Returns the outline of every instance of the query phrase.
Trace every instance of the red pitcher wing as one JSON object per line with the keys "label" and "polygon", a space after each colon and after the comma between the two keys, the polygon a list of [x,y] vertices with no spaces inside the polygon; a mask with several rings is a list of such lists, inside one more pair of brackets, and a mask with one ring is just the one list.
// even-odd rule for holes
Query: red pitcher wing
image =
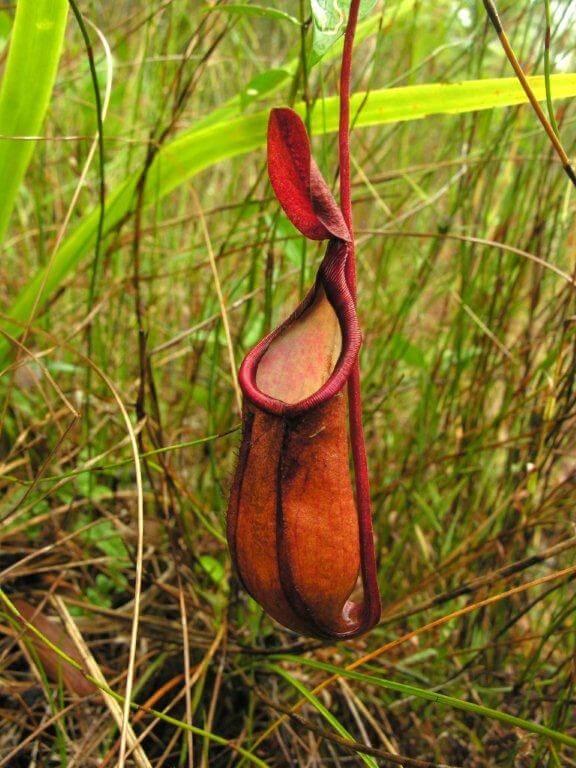
{"label": "red pitcher wing", "polygon": [[350,240],[350,235],[339,207],[311,155],[309,139],[304,124],[296,112],[287,108],[278,108],[271,111],[268,127],[268,172],[273,189],[288,218],[309,239],[322,240],[334,237],[344,240]]}

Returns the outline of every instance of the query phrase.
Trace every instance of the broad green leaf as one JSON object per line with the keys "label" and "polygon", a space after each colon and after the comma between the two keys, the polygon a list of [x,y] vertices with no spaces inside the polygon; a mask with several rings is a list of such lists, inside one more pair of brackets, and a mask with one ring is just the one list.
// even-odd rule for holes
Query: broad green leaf
{"label": "broad green leaf", "polygon": [[[451,84],[432,84],[402,87],[354,94],[351,101],[352,114],[357,116],[354,125],[358,128],[422,119],[434,115],[458,114],[526,103],[526,97],[516,78],[477,80]],[[200,172],[224,160],[242,155],[265,146],[268,110],[231,121],[227,120],[199,129],[191,128],[160,150],[151,166],[144,201],[150,203],[161,199]],[[21,323],[26,321],[43,284],[44,288],[37,306],[46,302],[66,277],[80,262],[93,245],[96,234],[99,211],[95,209],[87,215],[62,244],[53,259],[47,274],[42,269],[34,275],[17,298],[8,313],[9,317]],[[139,175],[135,175],[122,182],[108,197],[104,231],[109,232],[130,211]],[[312,115],[313,134],[336,132],[338,123],[338,98],[332,97],[322,101]],[[576,96],[576,74],[562,74],[551,77],[555,99],[562,99]],[[545,100],[545,82],[542,76],[528,78],[538,100]],[[0,361],[4,361],[11,344],[4,338],[0,338]],[[10,334],[18,334],[20,325],[4,321],[0,327]],[[304,115],[304,104],[297,108]]]}
{"label": "broad green leaf", "polygon": [[0,89],[0,176],[2,187],[0,198],[0,242],[2,242],[19,188],[34,150],[35,142],[18,137],[38,136],[47,110],[55,79],[65,31],[68,7],[68,0],[18,0],[15,18],[5,71]]}
{"label": "broad green leaf", "polygon": [[208,9],[212,12],[224,12],[228,14],[246,16],[263,17],[281,21],[287,21],[299,27],[300,23],[298,19],[283,11],[270,7],[253,4],[241,3],[243,4],[231,4],[224,6],[220,6]]}
{"label": "broad green leaf", "polygon": [[[345,31],[351,2],[347,0],[311,0],[311,6],[313,22],[313,61],[317,61],[341,38]],[[376,4],[376,0],[360,0],[359,20],[367,16]]]}
{"label": "broad green leaf", "polygon": [[262,98],[264,94],[271,92],[285,82],[290,73],[283,69],[271,69],[255,76],[248,84],[244,90],[240,95],[240,104],[243,112],[249,104]]}

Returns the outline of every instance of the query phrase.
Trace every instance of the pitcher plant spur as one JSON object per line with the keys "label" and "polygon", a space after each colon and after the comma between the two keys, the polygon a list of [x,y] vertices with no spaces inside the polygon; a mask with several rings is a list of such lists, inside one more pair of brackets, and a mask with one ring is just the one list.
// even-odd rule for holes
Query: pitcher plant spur
{"label": "pitcher plant spur", "polygon": [[[373,539],[368,479],[361,416],[358,358],[362,339],[355,307],[355,262],[350,199],[349,120],[350,63],[358,3],[353,0],[346,32],[341,76],[339,144],[341,207],[335,201],[312,156],[306,128],[298,115],[288,108],[273,109],[268,124],[268,172],[274,192],[289,219],[308,239],[329,241],[313,287],[291,316],[256,345],[244,359],[238,376],[243,393],[243,436],[228,509],[227,533],[232,559],[243,586],[276,621],[300,634],[345,640],[370,630],[380,619],[380,604]],[[350,469],[350,455],[354,471],[354,489]]]}

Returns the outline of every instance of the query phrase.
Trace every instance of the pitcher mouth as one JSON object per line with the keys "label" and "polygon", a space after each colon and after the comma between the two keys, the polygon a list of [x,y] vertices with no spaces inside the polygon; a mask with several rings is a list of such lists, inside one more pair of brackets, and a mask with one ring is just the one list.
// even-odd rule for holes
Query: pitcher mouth
{"label": "pitcher mouth", "polygon": [[[299,415],[326,402],[342,390],[346,384],[359,352],[362,339],[354,302],[346,280],[345,273],[348,250],[348,243],[335,238],[329,241],[326,254],[320,267],[313,287],[292,314],[279,326],[262,340],[246,355],[239,372],[239,382],[245,396],[250,403],[270,414],[287,417]],[[295,402],[287,402],[271,395],[258,386],[257,375],[260,363],[274,342],[313,307],[319,296],[322,290],[337,319],[341,337],[341,350],[333,369],[324,383],[313,393]]]}

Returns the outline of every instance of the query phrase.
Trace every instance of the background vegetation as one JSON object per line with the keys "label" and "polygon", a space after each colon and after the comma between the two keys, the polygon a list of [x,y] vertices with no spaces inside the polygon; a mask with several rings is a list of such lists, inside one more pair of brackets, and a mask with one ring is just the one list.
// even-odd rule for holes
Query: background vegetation
{"label": "background vegetation", "polygon": [[[314,32],[308,2],[266,2],[283,13],[252,13],[224,2],[181,0],[81,2],[78,20],[62,0],[19,0],[20,36],[14,27],[14,5],[1,5],[0,191],[0,323],[0,547],[3,618],[0,630],[0,766],[215,766],[424,765],[534,767],[576,765],[574,563],[576,342],[574,194],[529,106],[486,107],[522,101],[514,82],[392,92],[371,100],[352,137],[360,300],[365,342],[362,358],[365,413],[384,621],[366,638],[334,646],[299,639],[278,627],[237,587],[224,540],[226,500],[239,439],[239,414],[234,369],[247,349],[296,303],[322,253],[301,240],[280,213],[266,180],[262,133],[268,107],[300,101],[313,126],[315,155],[328,178],[337,178],[333,96],[337,95],[338,45]],[[512,76],[481,3],[470,0],[368,2],[355,57],[355,92]],[[511,41],[528,73],[552,72],[552,96],[576,94],[576,42],[574,2],[553,0],[548,7],[552,36],[546,68],[546,2],[524,0],[499,7]],[[63,623],[92,679],[109,692],[77,697],[78,678],[47,681],[51,659],[13,615],[12,602],[22,598]],[[574,101],[554,100],[555,118],[569,154],[576,142]],[[121,724],[126,697],[145,706]],[[104,118],[100,155],[96,134],[99,116]],[[46,623],[30,614],[33,625],[46,634]],[[55,645],[71,652],[60,634]]]}

